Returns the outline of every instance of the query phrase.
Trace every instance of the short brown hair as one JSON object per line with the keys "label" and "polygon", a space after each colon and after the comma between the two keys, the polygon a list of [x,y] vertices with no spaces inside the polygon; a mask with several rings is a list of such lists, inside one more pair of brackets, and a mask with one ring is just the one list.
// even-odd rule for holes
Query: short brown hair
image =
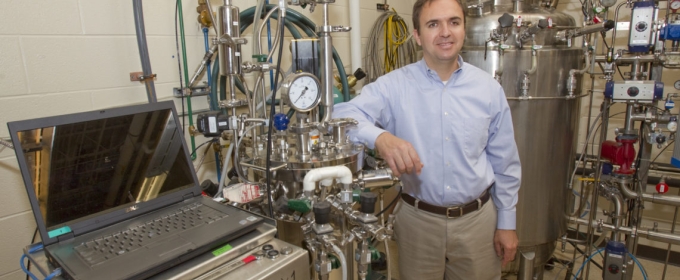
{"label": "short brown hair", "polygon": [[[415,30],[419,31],[419,24],[420,14],[425,4],[427,4],[438,0],[417,0],[415,4],[414,2],[412,17],[413,22],[413,26]],[[461,1],[462,0],[455,0],[461,8],[463,12],[463,14],[465,14],[465,10]],[[463,15],[464,24],[465,22],[465,15]]]}

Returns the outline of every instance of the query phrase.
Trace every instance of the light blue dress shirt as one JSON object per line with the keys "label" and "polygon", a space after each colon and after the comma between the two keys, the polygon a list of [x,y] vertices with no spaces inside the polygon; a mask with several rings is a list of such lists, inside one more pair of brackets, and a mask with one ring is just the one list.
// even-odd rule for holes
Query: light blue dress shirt
{"label": "light blue dress shirt", "polygon": [[453,73],[446,83],[442,82],[436,72],[428,68],[424,60],[406,66],[384,75],[374,82],[363,87],[361,94],[349,102],[334,105],[333,118],[354,118],[359,122],[358,126],[350,129],[347,133],[352,141],[363,143],[374,149],[376,137],[386,131],[412,144],[424,165],[421,174],[403,174],[401,178],[405,193],[429,204],[448,207],[468,203],[479,197],[488,186],[495,183],[491,191],[492,198],[498,210],[497,229],[516,229],[516,206],[520,184],[521,170],[519,157],[515,141],[510,110],[503,89],[488,73],[465,62],[459,56],[458,60],[461,67]]}

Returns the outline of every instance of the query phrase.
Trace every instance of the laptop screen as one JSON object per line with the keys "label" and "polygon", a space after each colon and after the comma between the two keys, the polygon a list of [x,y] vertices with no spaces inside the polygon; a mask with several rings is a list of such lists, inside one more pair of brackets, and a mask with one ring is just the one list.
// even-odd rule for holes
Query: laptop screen
{"label": "laptop screen", "polygon": [[159,110],[131,113],[87,120],[50,125],[18,131],[13,135],[19,142],[35,193],[46,230],[50,231],[71,224],[125,208],[185,189],[195,187],[194,176],[184,148],[183,135],[177,124],[172,109],[166,107]]}

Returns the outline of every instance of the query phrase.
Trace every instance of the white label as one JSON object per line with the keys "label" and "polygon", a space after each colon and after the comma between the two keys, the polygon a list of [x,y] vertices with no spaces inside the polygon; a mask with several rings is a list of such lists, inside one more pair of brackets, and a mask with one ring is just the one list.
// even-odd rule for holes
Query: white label
{"label": "white label", "polygon": [[212,132],[217,132],[216,119],[217,118],[209,118],[209,131]]}
{"label": "white label", "polygon": [[227,124],[227,122],[219,122],[219,126],[226,126]]}
{"label": "white label", "polygon": [[609,254],[610,257],[612,257],[621,259],[623,257],[621,255],[615,254]]}
{"label": "white label", "polygon": [[241,55],[241,53],[239,52],[235,52],[235,56],[240,57]]}
{"label": "white label", "polygon": [[629,30],[630,26],[630,22],[618,22],[616,27],[617,31],[625,31]]}

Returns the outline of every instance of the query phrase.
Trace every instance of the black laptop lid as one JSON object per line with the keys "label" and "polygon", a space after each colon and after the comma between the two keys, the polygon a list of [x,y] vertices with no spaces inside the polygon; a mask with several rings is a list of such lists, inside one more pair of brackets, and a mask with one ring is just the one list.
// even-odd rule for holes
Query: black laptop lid
{"label": "black laptop lid", "polygon": [[8,123],[19,164],[43,243],[47,245],[104,227],[137,216],[200,194],[200,187],[189,156],[173,102],[163,102],[21,121]]}

